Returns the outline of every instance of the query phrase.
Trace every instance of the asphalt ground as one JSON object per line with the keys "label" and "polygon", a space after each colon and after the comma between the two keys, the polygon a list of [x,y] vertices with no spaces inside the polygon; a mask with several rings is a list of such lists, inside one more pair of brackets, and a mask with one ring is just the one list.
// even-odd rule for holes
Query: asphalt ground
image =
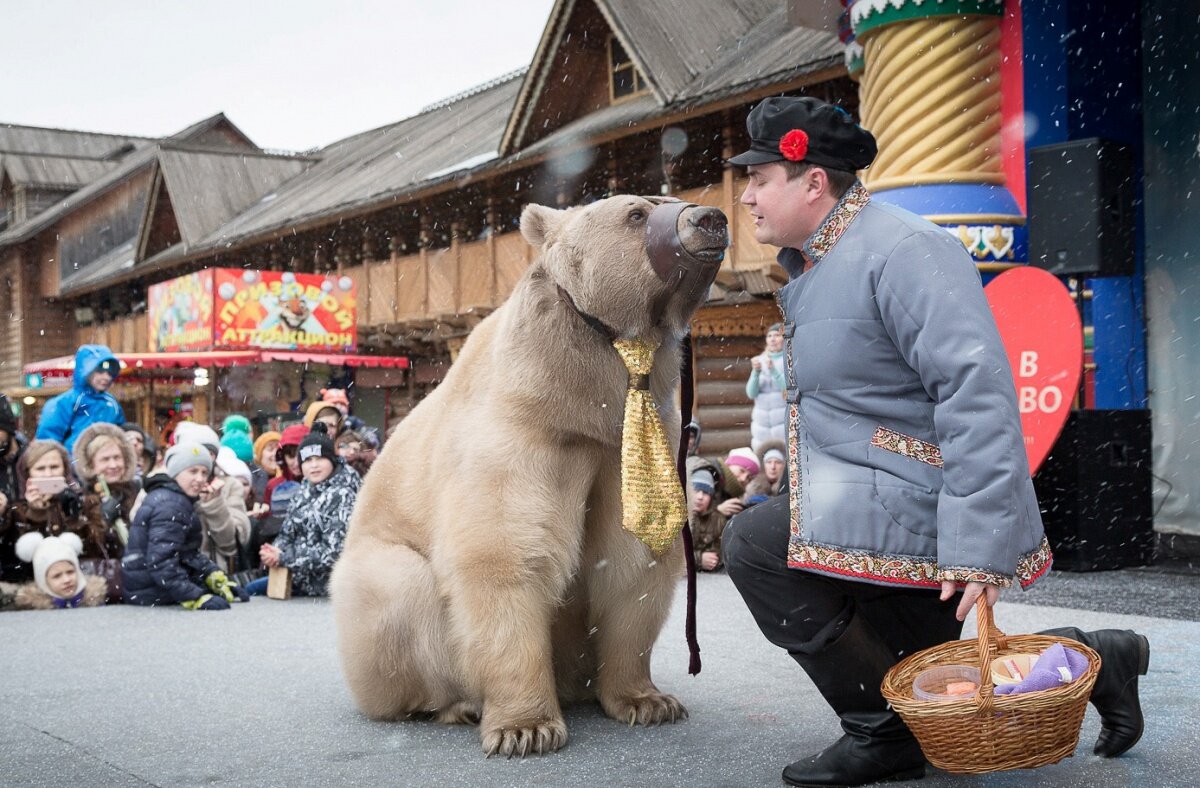
{"label": "asphalt ground", "polygon": [[[351,784],[405,786],[777,786],[783,764],[823,748],[838,735],[835,717],[794,662],[763,639],[725,575],[701,576],[699,630],[705,668],[698,677],[688,677],[681,593],[653,656],[655,680],[689,707],[689,720],[652,729],[630,728],[607,718],[592,704],[567,709],[570,743],[557,754],[512,761],[482,757],[476,728],[419,722],[375,723],[356,712],[341,677],[334,642],[331,609],[326,601],[257,599],[225,613],[127,607],[0,614],[0,786],[315,786]],[[1125,757],[1107,761],[1089,754],[1100,723],[1090,708],[1075,756],[1046,768],[963,778],[931,770],[922,786],[1200,786],[1200,728],[1193,720],[1200,701],[1193,670],[1200,662],[1200,624],[1185,602],[1195,599],[1197,576],[1141,570],[1085,575],[1052,574],[1038,591],[1006,594],[996,611],[999,626],[1011,634],[1058,626],[1135,628],[1152,640],[1150,674],[1141,680],[1148,734]],[[1163,609],[1157,604],[1180,588],[1186,593]]]}

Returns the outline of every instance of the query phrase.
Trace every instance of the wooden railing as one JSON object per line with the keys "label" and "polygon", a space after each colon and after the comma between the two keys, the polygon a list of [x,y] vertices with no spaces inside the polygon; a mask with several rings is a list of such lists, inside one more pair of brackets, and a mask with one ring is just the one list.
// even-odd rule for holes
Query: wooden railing
{"label": "wooden railing", "polygon": [[149,344],[148,317],[144,313],[137,315],[116,319],[108,322],[78,327],[76,331],[77,344],[104,344],[117,353],[146,352],[150,351]]}
{"label": "wooden railing", "polygon": [[[504,301],[536,254],[520,233],[514,231],[466,243],[454,242],[451,247],[366,263],[343,272],[358,283],[360,326],[371,327],[399,324],[428,324],[473,314],[486,314]],[[678,193],[678,197],[689,202],[721,208],[730,219],[732,246],[722,268],[735,271],[765,269],[775,264],[776,250],[755,241],[753,224],[746,220],[745,208],[736,202],[746,184],[744,179],[731,181],[728,188],[722,183]]]}

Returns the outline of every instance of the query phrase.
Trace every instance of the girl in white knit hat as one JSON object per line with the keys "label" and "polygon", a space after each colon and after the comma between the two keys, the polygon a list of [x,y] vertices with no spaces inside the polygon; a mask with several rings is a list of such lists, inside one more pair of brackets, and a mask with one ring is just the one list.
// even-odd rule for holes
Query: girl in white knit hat
{"label": "girl in white knit hat", "polygon": [[85,575],[80,569],[78,558],[84,548],[77,534],[66,532],[58,536],[45,536],[34,531],[24,535],[17,541],[16,551],[21,560],[34,564],[34,582],[16,586],[6,586],[0,590],[0,609],[34,610],[98,606],[104,604],[107,586],[103,578]]}

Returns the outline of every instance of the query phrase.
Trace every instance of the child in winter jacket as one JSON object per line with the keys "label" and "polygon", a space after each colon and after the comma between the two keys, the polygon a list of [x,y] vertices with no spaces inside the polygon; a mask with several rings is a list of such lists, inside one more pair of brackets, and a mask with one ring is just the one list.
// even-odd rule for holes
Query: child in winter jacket
{"label": "child in winter jacket", "polygon": [[[337,455],[325,424],[318,421],[313,424],[312,431],[300,442],[299,455],[304,481],[292,502],[275,543],[263,545],[260,551],[261,562],[270,567],[285,566],[292,571],[293,594],[324,597],[333,565],[342,551],[350,516],[361,484],[360,476]],[[257,591],[260,584],[265,592],[265,577],[249,585]]]}
{"label": "child in winter jacket", "polygon": [[104,578],[85,575],[80,569],[78,558],[84,547],[77,534],[65,532],[60,536],[46,537],[36,531],[23,535],[17,542],[16,551],[22,561],[32,563],[34,570],[34,582],[18,586],[0,583],[0,609],[30,610],[71,608],[104,605],[107,589]]}
{"label": "child in winter jacket", "polygon": [[185,440],[171,447],[164,459],[165,473],[155,474],[146,481],[146,496],[134,519],[122,564],[125,602],[147,606],[177,604],[189,610],[225,610],[235,599],[249,601],[243,589],[231,583],[217,565],[201,551],[203,529],[195,503],[207,489],[213,465],[212,455],[202,443]]}

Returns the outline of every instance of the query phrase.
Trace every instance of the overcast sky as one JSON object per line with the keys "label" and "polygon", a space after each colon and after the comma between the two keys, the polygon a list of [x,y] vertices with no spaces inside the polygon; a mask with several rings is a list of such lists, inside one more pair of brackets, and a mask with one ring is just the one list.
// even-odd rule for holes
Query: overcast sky
{"label": "overcast sky", "polygon": [[5,35],[0,51],[0,122],[162,137],[221,110],[261,147],[303,151],[416,114],[424,106],[530,63],[554,0],[508,0],[487,3],[465,0],[67,0],[0,0],[0,27]]}

